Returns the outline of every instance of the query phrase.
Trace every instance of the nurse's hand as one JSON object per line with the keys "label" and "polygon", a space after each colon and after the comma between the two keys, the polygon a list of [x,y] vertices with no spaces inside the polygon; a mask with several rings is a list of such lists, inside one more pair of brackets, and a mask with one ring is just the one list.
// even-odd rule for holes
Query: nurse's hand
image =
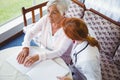
{"label": "nurse's hand", "polygon": [[39,55],[38,54],[34,54],[36,55],[26,57],[24,64],[25,67],[29,67],[34,63],[39,60]]}
{"label": "nurse's hand", "polygon": [[29,54],[29,48],[26,47],[25,46],[19,54],[18,53],[17,60],[19,64],[23,64],[25,60],[25,59]]}
{"label": "nurse's hand", "polygon": [[57,77],[58,80],[73,80],[69,78],[65,76],[66,77]]}

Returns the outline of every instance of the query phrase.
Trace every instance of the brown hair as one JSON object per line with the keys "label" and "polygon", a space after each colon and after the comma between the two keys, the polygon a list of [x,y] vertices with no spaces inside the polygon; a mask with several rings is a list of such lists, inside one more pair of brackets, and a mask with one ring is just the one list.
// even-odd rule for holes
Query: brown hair
{"label": "brown hair", "polygon": [[98,41],[94,38],[90,36],[89,35],[87,26],[84,21],[78,18],[68,18],[65,20],[64,21],[62,25],[64,26],[63,29],[66,35],[73,40],[84,40],[88,41],[88,42],[91,46],[95,46],[99,48],[99,46]]}

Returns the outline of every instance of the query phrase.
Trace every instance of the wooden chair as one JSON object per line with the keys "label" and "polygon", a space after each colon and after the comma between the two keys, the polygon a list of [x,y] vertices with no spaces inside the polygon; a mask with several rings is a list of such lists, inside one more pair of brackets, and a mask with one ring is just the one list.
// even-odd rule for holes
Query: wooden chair
{"label": "wooden chair", "polygon": [[46,7],[47,2],[45,2],[31,7],[29,8],[22,7],[22,11],[24,23],[24,27],[25,26],[29,25],[27,23],[26,13],[31,12],[32,14],[32,23],[35,23],[36,22],[35,19],[36,21],[35,16],[35,10],[38,9],[39,9],[39,11],[40,19],[43,15],[43,9],[42,9],[45,5]]}

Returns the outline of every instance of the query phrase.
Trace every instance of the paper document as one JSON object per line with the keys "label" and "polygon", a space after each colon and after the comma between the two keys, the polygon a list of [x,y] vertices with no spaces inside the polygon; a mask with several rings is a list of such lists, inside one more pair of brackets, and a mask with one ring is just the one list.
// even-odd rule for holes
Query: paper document
{"label": "paper document", "polygon": [[16,59],[18,54],[14,54],[8,58],[7,61],[19,71],[24,74],[28,75],[31,79],[32,80],[59,80],[55,77],[60,76],[62,76],[60,77],[67,75],[69,72],[69,70],[61,66],[54,61],[50,59],[51,60],[47,60],[34,64],[30,67],[25,67],[22,65],[18,63]]}
{"label": "paper document", "polygon": [[59,65],[55,62],[52,60],[48,60],[44,61],[37,65],[32,69],[30,69],[32,70],[28,72],[27,75],[31,76],[32,80],[58,80],[57,77],[57,76],[61,76],[62,77],[68,74],[69,72],[70,71],[66,69]]}

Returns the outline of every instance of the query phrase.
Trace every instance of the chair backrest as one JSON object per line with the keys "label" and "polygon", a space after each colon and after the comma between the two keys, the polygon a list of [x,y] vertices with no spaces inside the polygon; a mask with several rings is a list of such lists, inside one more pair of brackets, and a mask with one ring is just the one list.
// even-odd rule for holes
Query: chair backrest
{"label": "chair backrest", "polygon": [[[35,10],[39,9],[39,11],[40,19],[43,15],[43,13],[42,8],[45,7],[48,1],[42,3],[28,8],[22,7],[22,12],[23,16],[24,26],[27,26],[28,25],[27,18],[26,14],[29,12],[33,13],[32,14],[32,23],[35,23],[36,21],[35,14]],[[85,5],[81,3],[77,0],[71,0],[72,2],[70,6],[68,12],[67,10],[67,15],[73,17],[74,17],[74,16],[79,18],[83,17],[85,8]]]}
{"label": "chair backrest", "polygon": [[66,18],[67,17],[71,17],[82,18],[84,14],[85,9],[86,9],[85,5],[77,0],[71,0],[70,3],[70,4],[67,11],[65,13]]}
{"label": "chair backrest", "polygon": [[35,20],[35,10],[38,9],[39,9],[39,13],[41,18],[43,16],[43,12],[42,9],[45,5],[46,7],[47,2],[45,2],[31,7],[29,8],[22,7],[22,11],[24,23],[24,26],[27,26],[27,22],[26,13],[31,12],[32,14],[32,23],[33,23],[37,22]]}

